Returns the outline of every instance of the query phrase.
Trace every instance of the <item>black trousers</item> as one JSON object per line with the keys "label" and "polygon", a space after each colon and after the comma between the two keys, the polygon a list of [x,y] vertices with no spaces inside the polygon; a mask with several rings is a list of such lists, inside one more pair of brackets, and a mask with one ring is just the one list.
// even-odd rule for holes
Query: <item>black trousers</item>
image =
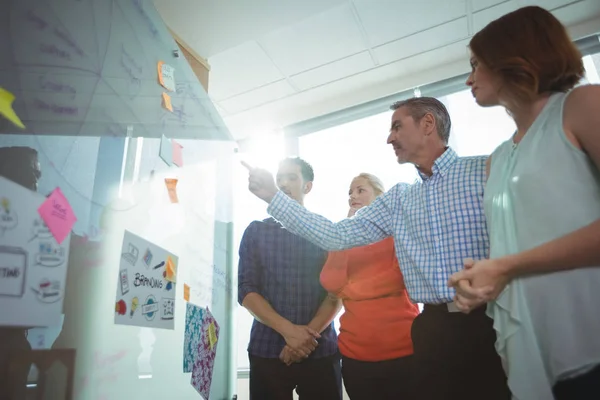
{"label": "black trousers", "polygon": [[412,394],[412,366],[413,356],[408,356],[396,359],[374,362],[368,362],[342,357],[342,374],[345,388],[348,395],[351,400],[407,400],[416,399]]}
{"label": "black trousers", "polygon": [[511,398],[507,383],[506,376],[502,367],[500,358],[495,350],[496,335],[490,318],[485,315],[485,306],[468,314],[457,312],[449,313],[446,305],[425,305],[423,312],[414,320],[411,332],[414,348],[415,372],[415,394],[418,399],[427,400],[507,400]]}
{"label": "black trousers", "polygon": [[300,400],[342,400],[342,385],[340,355],[334,356],[307,360],[287,366],[280,359],[262,358],[249,355],[250,365],[250,400],[292,400],[295,388]]}
{"label": "black trousers", "polygon": [[558,382],[553,389],[555,400],[595,400],[600,399],[600,366],[597,366],[592,370],[580,376]]}

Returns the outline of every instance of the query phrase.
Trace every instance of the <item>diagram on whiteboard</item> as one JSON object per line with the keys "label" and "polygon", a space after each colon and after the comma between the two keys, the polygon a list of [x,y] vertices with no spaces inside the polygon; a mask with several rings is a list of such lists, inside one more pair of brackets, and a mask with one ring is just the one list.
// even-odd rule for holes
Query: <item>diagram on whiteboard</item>
{"label": "diagram on whiteboard", "polygon": [[[125,230],[121,253],[114,310],[114,318],[115,324],[168,329],[174,329],[175,294],[178,257],[138,236]],[[140,249],[142,249],[144,255],[140,258]]]}
{"label": "diagram on whiteboard", "polygon": [[63,303],[69,250],[69,236],[59,245],[39,215],[38,208],[46,200],[43,195],[33,192],[0,176],[0,309],[9,311],[0,313],[0,326],[52,326],[60,321]]}

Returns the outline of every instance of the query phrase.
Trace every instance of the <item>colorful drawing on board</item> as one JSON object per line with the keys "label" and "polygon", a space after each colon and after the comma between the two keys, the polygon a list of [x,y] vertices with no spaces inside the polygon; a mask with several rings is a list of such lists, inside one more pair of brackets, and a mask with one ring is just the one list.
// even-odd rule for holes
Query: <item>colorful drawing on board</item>
{"label": "colorful drawing on board", "polygon": [[188,302],[186,305],[185,333],[183,351],[183,372],[186,373],[192,372],[196,355],[198,351],[198,346],[201,339],[201,332],[204,313],[204,309]]}
{"label": "colorful drawing on board", "polygon": [[153,295],[149,295],[145,303],[142,307],[142,313],[148,321],[150,321],[154,320],[155,316],[158,311],[159,306],[157,302],[155,297]]}
{"label": "colorful drawing on board", "polygon": [[[158,246],[126,230],[123,238],[116,295],[116,302],[123,300],[125,306],[129,307],[129,312],[115,314],[114,320],[116,324],[165,329],[174,329],[174,322],[176,301],[173,295],[165,295],[166,286],[170,285],[174,289],[175,283],[164,280],[163,275],[165,269],[166,261],[170,259],[177,266],[178,257]],[[137,249],[145,249],[144,253],[140,253]],[[143,262],[136,263],[141,256]],[[160,260],[166,260],[151,267]],[[177,274],[176,267],[172,273]]]}
{"label": "colorful drawing on board", "polygon": [[161,319],[165,320],[169,320],[174,318],[174,306],[175,302],[173,298],[162,298],[161,301]]}
{"label": "colorful drawing on board", "polygon": [[139,301],[137,297],[133,297],[131,301],[130,314],[130,318],[132,318],[139,305]]}
{"label": "colorful drawing on board", "polygon": [[66,260],[64,249],[55,242],[57,241],[40,241],[38,247],[39,251],[35,259],[35,264],[40,266],[53,268],[62,265]]}
{"label": "colorful drawing on board", "polygon": [[18,221],[18,217],[15,211],[11,207],[9,199],[3,196],[0,200],[0,236],[3,236],[7,230],[11,230],[17,227]]}
{"label": "colorful drawing on board", "polygon": [[[55,209],[52,203],[43,195],[0,176],[0,310],[8,310],[0,313],[0,327],[50,327],[59,323],[63,310],[70,241],[70,230],[67,230],[62,244],[58,243],[48,225],[43,221],[40,209],[44,213],[43,204],[49,205],[59,215],[63,211],[68,215],[70,211],[61,206]],[[52,215],[50,210],[50,218],[59,218]]]}
{"label": "colorful drawing on board", "polygon": [[143,257],[143,260],[146,265],[147,268],[150,267],[151,261],[152,263],[153,256],[152,251],[151,253],[150,249],[147,249]]}
{"label": "colorful drawing on board", "polygon": [[115,308],[115,312],[119,315],[125,315],[127,311],[127,306],[124,300],[123,301],[122,299],[117,302],[116,303]]}
{"label": "colorful drawing on board", "polygon": [[139,253],[139,249],[134,245],[130,243],[129,242],[127,252],[123,252],[122,255],[122,259],[123,259],[133,266],[135,266],[136,263],[138,258]]}
{"label": "colorful drawing on board", "polygon": [[[205,400],[209,400],[210,389],[212,382],[214,363],[216,355],[219,331],[219,326],[214,317],[207,307],[204,312],[203,324],[201,331],[201,339],[198,345],[198,350],[192,371],[191,384]],[[211,330],[212,328],[214,337],[211,339]]]}
{"label": "colorful drawing on board", "polygon": [[77,219],[68,201],[58,186],[42,204],[38,209],[39,214],[46,224],[54,237],[60,245],[70,233],[73,226]]}

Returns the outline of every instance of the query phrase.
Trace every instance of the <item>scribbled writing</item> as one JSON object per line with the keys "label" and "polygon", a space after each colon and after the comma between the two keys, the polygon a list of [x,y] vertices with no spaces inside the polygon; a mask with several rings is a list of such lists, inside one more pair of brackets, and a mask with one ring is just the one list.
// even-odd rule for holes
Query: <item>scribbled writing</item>
{"label": "scribbled writing", "polygon": [[62,106],[55,104],[50,104],[43,101],[39,99],[34,99],[34,105],[39,109],[57,114],[68,115],[78,115],[79,111],[77,107]]}
{"label": "scribbled writing", "polygon": [[188,97],[198,105],[202,105],[202,101],[201,100],[196,94],[191,84],[190,84],[186,82],[184,83],[177,83],[176,86],[176,92],[179,96],[183,96],[187,95],[187,97]]}
{"label": "scribbled writing", "polygon": [[59,49],[59,48],[52,44],[40,44],[40,51],[43,53],[53,55],[60,58],[70,60],[71,58],[70,53],[64,50]]}
{"label": "scribbled writing", "polygon": [[154,24],[152,20],[143,7],[143,1],[141,0],[131,0],[134,7],[140,14],[147,24],[149,29],[155,39],[158,35],[158,30]]}
{"label": "scribbled writing", "polygon": [[84,51],[65,33],[59,30],[55,27],[53,30],[53,34],[61,40],[71,48],[79,55],[83,57],[84,55]]}
{"label": "scribbled writing", "polygon": [[157,279],[153,278],[149,278],[139,273],[135,273],[134,285],[135,287],[144,286],[149,286],[147,287],[162,289],[163,285],[163,284],[162,280]]}
{"label": "scribbled writing", "polygon": [[39,84],[42,89],[48,90],[54,92],[71,94],[73,99],[77,93],[75,88],[69,85],[61,83],[56,82],[48,79],[44,76],[40,76],[39,80]]}
{"label": "scribbled writing", "polygon": [[30,22],[34,24],[39,30],[44,30],[48,25],[48,23],[43,19],[37,15],[31,10],[29,10],[26,15],[26,19]]}
{"label": "scribbled writing", "polygon": [[143,71],[143,67],[139,65],[136,61],[126,50],[123,44],[121,46],[121,57],[120,64],[125,71],[128,75],[130,80],[130,89],[137,89],[136,94],[140,91],[141,85],[141,81],[140,77]]}
{"label": "scribbled writing", "polygon": [[19,274],[21,273],[19,268],[15,268],[4,267],[0,268],[0,278],[17,278],[21,275]]}

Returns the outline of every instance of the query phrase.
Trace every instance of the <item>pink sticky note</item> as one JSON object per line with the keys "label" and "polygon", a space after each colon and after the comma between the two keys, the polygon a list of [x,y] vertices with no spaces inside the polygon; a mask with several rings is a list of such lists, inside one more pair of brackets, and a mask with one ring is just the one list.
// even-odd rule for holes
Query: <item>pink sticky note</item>
{"label": "pink sticky note", "polygon": [[183,146],[182,146],[174,140],[171,140],[172,144],[173,152],[173,163],[179,167],[183,167],[183,157],[182,152]]}
{"label": "pink sticky note", "polygon": [[74,224],[77,220],[69,203],[59,187],[57,187],[38,209],[38,212],[59,244],[61,244],[69,234]]}

